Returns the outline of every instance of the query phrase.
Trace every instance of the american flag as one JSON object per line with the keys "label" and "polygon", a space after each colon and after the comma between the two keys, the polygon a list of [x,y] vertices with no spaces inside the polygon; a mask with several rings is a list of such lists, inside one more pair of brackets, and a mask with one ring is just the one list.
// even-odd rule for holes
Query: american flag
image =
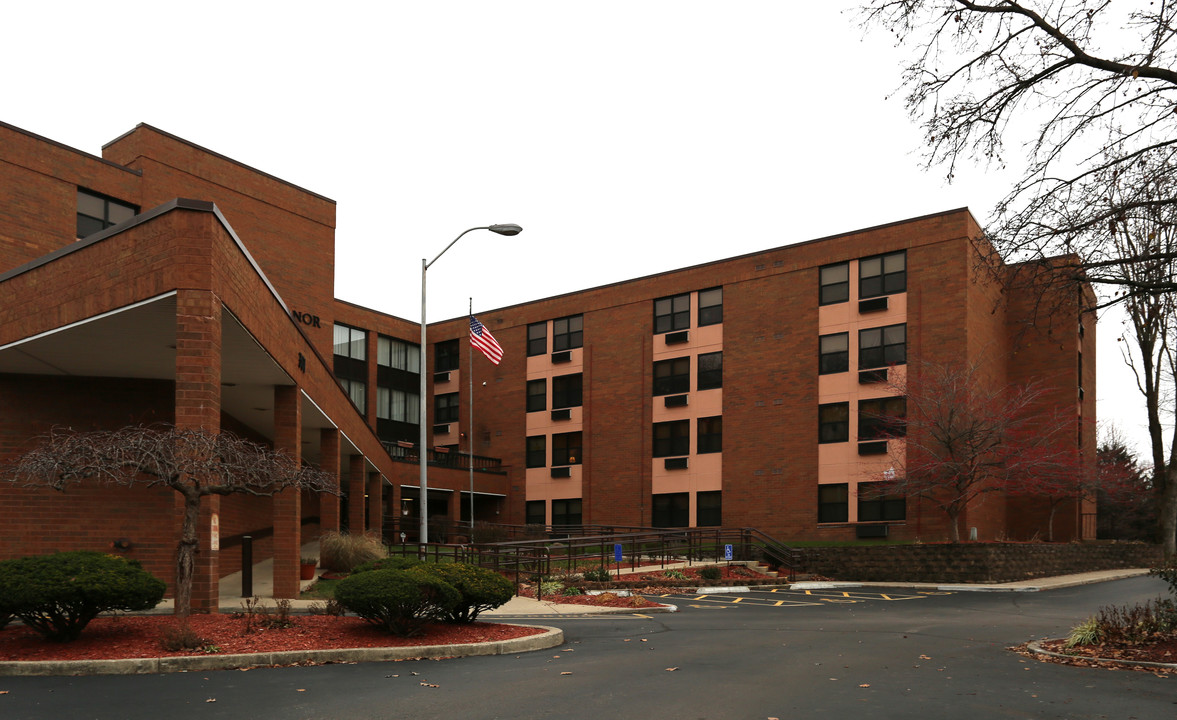
{"label": "american flag", "polygon": [[471,345],[479,350],[494,364],[498,365],[503,356],[503,349],[487,328],[473,316],[470,316],[470,339]]}

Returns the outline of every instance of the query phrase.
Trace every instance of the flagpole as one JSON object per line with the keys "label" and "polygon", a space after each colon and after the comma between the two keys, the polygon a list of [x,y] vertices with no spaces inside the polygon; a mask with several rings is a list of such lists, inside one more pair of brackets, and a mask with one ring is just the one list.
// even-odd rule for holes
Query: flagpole
{"label": "flagpole", "polygon": [[[471,342],[468,347],[469,383],[469,426],[467,434],[468,446],[468,458],[470,493],[470,535],[469,539],[470,543],[474,543],[474,455],[473,451],[474,429],[474,386],[473,382],[474,368],[472,351],[474,346]],[[472,319],[472,297],[469,297],[469,315]]]}

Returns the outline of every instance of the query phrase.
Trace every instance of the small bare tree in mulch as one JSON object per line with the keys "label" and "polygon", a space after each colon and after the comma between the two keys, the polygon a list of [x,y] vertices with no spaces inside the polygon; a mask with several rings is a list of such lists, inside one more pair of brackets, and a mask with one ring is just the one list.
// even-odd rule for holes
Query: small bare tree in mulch
{"label": "small bare tree in mulch", "polygon": [[271,496],[288,489],[303,489],[338,494],[335,476],[316,468],[300,465],[290,454],[223,432],[215,434],[203,430],[162,426],[133,426],[111,431],[76,432],[57,428],[40,440],[36,447],[0,470],[2,481],[21,486],[50,488],[61,491],[83,483],[147,488],[170,487],[184,498],[184,513],[176,555],[176,615],[186,618],[191,612],[193,575],[198,544],[198,520],[201,502],[205,496],[241,494]]}

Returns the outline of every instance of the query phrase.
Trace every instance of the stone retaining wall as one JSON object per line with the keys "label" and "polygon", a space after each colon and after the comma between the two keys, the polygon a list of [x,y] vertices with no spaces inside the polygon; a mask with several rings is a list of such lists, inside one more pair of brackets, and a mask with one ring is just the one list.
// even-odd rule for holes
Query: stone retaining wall
{"label": "stone retaining wall", "polygon": [[887,582],[998,583],[1093,571],[1126,568],[1154,567],[1162,561],[1160,546],[1140,544],[1081,543],[1059,544],[1025,543],[931,544],[870,546],[852,546],[804,549],[803,572],[837,580]]}

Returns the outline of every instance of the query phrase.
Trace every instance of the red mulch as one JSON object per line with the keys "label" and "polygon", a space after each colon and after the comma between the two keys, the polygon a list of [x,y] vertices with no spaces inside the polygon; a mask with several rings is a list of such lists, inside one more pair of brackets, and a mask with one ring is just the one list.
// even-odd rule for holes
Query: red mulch
{"label": "red mulch", "polygon": [[[717,566],[722,572],[721,578],[725,580],[756,579],[762,579],[771,577],[742,565],[721,565]],[[622,575],[619,579],[626,580],[641,580],[658,581],[667,579],[666,570],[659,570]],[[699,570],[707,566],[694,566],[674,569],[689,579],[700,579]]]}
{"label": "red mulch", "polygon": [[1119,660],[1137,662],[1151,662],[1177,664],[1177,636],[1158,639],[1151,642],[1136,644],[1119,644],[1107,643],[1096,645],[1083,645],[1070,648],[1065,647],[1065,640],[1049,640],[1040,642],[1039,646],[1046,650],[1069,656],[1075,660],[1075,664],[1091,664],[1087,661],[1097,658],[1107,660]]}
{"label": "red mulch", "polygon": [[[246,619],[230,614],[192,615],[191,624],[194,631],[219,653],[226,654],[349,648],[404,647],[506,640],[542,633],[543,629],[481,622],[464,625],[437,623],[430,625],[422,635],[406,638],[387,634],[364,620],[354,617],[293,615],[294,627],[283,629],[257,629],[245,634]],[[94,620],[84,629],[79,639],[69,643],[47,642],[32,630],[20,625],[11,625],[0,631],[0,661],[59,661],[199,655],[199,650],[166,651],[160,643],[166,629],[175,627],[176,619],[170,615],[105,617]]]}
{"label": "red mulch", "polygon": [[[638,609],[656,607],[665,607],[662,604],[650,601],[639,595],[633,594],[626,596],[617,595],[606,590],[604,593],[595,595],[588,594],[572,595],[555,594],[543,596],[542,600],[546,602],[561,604],[583,605]],[[519,591],[519,596],[535,598],[536,594],[533,586],[522,586]]]}

